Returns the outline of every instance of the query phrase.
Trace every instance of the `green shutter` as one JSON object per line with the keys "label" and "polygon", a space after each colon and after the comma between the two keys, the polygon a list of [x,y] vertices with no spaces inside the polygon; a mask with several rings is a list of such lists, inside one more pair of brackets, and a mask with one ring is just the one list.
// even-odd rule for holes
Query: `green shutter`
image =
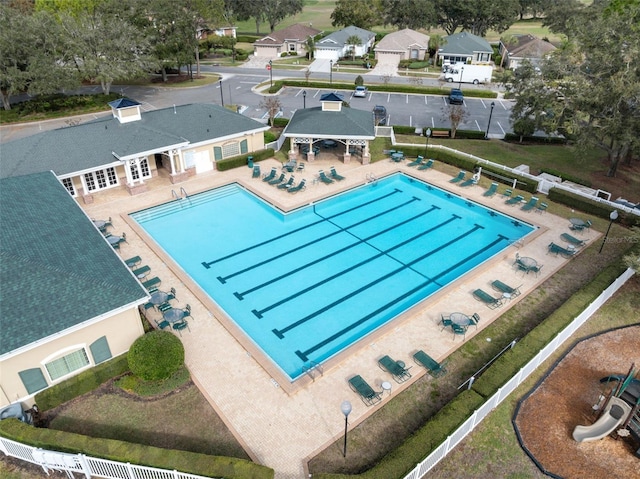
{"label": "green shutter", "polygon": [[107,360],[111,358],[112,354],[109,347],[108,342],[105,336],[103,336],[90,345],[90,348],[95,364],[98,364]]}
{"label": "green shutter", "polygon": [[222,160],[222,148],[218,146],[214,146],[214,159],[217,161]]}
{"label": "green shutter", "polygon": [[244,154],[248,152],[248,141],[245,139],[240,142],[240,150],[241,154]]}
{"label": "green shutter", "polygon": [[29,394],[34,393],[47,387],[48,384],[40,368],[33,368],[31,369],[25,370],[18,373],[25,387]]}

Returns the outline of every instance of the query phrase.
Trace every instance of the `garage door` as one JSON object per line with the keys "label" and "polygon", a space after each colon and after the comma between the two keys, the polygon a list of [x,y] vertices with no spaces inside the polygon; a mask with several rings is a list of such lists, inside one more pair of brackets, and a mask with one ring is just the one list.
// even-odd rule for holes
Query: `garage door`
{"label": "garage door", "polygon": [[378,61],[378,65],[389,65],[398,66],[401,56],[399,53],[377,52],[376,54],[376,58]]}

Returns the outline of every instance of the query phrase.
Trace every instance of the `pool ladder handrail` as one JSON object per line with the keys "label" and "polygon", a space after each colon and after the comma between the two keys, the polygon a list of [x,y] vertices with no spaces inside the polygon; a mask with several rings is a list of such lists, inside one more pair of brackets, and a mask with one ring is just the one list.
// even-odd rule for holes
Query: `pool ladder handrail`
{"label": "pool ladder handrail", "polygon": [[370,172],[365,175],[366,183],[376,183],[378,179],[372,172]]}
{"label": "pool ladder handrail", "polygon": [[320,374],[320,376],[323,376],[323,369],[321,364],[314,361],[310,361],[308,366],[303,366],[302,368],[303,372],[307,374],[315,381],[314,371],[318,371]]}

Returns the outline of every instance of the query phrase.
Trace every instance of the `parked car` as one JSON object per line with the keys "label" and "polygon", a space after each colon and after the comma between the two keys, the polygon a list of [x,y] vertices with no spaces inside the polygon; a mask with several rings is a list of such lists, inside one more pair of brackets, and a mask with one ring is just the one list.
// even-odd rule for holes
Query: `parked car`
{"label": "parked car", "polygon": [[449,96],[449,103],[452,104],[463,104],[464,102],[464,97],[462,91],[459,89],[451,89]]}
{"label": "parked car", "polygon": [[356,86],[353,96],[354,97],[366,97],[368,90],[365,86]]}
{"label": "parked car", "polygon": [[387,112],[385,107],[380,105],[376,105],[373,110],[374,120],[375,124],[378,125],[386,125],[387,121]]}

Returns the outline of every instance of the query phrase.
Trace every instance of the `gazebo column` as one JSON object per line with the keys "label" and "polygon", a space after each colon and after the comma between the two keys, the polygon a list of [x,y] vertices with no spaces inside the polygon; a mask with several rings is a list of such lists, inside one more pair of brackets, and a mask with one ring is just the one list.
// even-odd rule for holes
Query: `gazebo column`
{"label": "gazebo column", "polygon": [[[169,152],[169,156],[171,167],[171,171],[170,180],[172,184],[179,183],[185,181],[189,178],[189,172],[185,171],[184,164],[184,160],[182,154],[182,150],[174,149]],[[194,173],[195,175],[195,168]]]}
{"label": "gazebo column", "polygon": [[345,152],[343,158],[344,165],[350,162],[351,156],[350,151],[350,147],[351,143],[350,140],[346,140],[345,145]]}
{"label": "gazebo column", "polygon": [[370,141],[366,140],[363,147],[362,160],[362,164],[365,165],[370,164],[369,142]]}

